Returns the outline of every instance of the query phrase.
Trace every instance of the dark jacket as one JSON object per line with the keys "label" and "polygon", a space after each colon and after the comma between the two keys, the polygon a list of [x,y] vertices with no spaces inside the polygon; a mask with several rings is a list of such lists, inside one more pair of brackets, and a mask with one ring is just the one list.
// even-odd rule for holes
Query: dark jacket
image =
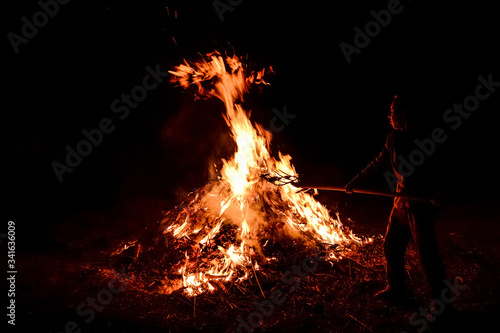
{"label": "dark jacket", "polygon": [[393,130],[388,135],[386,141],[382,150],[375,159],[370,162],[365,169],[358,174],[353,181],[357,183],[376,174],[382,173],[392,191],[407,193],[413,195],[420,195],[428,197],[433,197],[440,187],[442,171],[438,162],[436,152],[437,148],[434,142],[434,149],[429,141],[429,146],[422,148],[422,145],[416,145],[417,136],[413,132],[398,130]]}

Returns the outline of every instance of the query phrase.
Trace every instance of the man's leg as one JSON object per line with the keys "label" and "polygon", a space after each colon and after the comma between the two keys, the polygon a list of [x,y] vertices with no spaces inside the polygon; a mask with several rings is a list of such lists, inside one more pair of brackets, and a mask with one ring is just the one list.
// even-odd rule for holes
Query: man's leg
{"label": "man's leg", "polygon": [[407,246],[411,236],[411,232],[404,211],[400,208],[393,207],[390,217],[384,240],[384,252],[387,263],[386,267],[387,281],[387,286],[386,293],[390,293],[386,296],[395,297],[404,297],[405,293],[405,272],[404,259]]}
{"label": "man's leg", "polygon": [[415,241],[426,277],[430,288],[434,298],[440,299],[442,291],[446,287],[444,283],[445,277],[446,277],[444,267],[440,256],[434,229],[435,212],[432,207],[427,207],[423,205],[417,205],[409,210],[409,219],[413,237]]}

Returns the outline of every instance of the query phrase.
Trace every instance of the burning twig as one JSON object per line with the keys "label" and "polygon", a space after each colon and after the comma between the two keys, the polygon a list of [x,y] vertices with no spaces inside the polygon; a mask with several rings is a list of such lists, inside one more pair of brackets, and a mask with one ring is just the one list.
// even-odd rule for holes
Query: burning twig
{"label": "burning twig", "polygon": [[262,295],[264,298],[265,299],[266,297],[263,291],[259,281],[255,270],[254,265],[252,265],[252,267],[254,274],[256,280]]}
{"label": "burning twig", "polygon": [[354,320],[368,330],[368,331],[373,332],[373,330],[365,324],[353,316],[349,314],[348,316]]}

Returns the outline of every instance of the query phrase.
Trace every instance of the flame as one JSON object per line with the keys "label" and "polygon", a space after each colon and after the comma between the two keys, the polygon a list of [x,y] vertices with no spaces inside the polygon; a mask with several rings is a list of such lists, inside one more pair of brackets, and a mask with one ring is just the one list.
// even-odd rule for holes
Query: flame
{"label": "flame", "polygon": [[[305,192],[297,193],[299,189],[292,184],[277,186],[263,180],[261,176],[271,170],[280,170],[291,175],[296,175],[296,171],[291,162],[291,156],[279,153],[276,160],[270,153],[270,134],[260,124],[252,124],[248,113],[240,104],[252,83],[268,84],[264,81],[264,71],[250,73],[236,55],[223,57],[220,53],[213,53],[193,64],[186,61],[171,71],[174,81],[186,89],[194,89],[197,95],[207,98],[216,97],[226,105],[224,117],[236,146],[234,156],[228,160],[223,160],[218,180],[208,185],[197,193],[194,198],[175,213],[169,213],[161,223],[165,225],[163,237],[179,240],[188,239],[192,245],[184,253],[184,259],[176,264],[177,272],[182,278],[182,286],[187,295],[193,296],[214,290],[219,282],[240,281],[247,279],[251,271],[262,269],[256,261],[263,260],[261,264],[274,260],[264,256],[261,244],[265,234],[272,233],[298,240],[309,245],[324,243],[342,247],[353,243],[360,244],[362,240],[344,228],[338,215],[332,217],[327,209],[311,195]],[[165,285],[164,292],[169,292],[173,289]]]}

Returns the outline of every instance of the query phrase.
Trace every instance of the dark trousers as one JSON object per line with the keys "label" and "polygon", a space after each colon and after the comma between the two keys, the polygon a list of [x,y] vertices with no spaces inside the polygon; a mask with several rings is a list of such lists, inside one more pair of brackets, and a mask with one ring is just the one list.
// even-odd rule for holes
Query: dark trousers
{"label": "dark trousers", "polygon": [[406,250],[412,236],[416,245],[426,278],[434,298],[439,299],[442,291],[445,286],[443,282],[445,278],[445,272],[442,261],[440,257],[434,230],[434,223],[436,212],[435,208],[431,204],[409,202],[401,198],[397,198],[392,209],[384,241],[384,252],[387,262],[387,282],[389,287],[397,292],[405,293],[405,274],[404,259]]}

